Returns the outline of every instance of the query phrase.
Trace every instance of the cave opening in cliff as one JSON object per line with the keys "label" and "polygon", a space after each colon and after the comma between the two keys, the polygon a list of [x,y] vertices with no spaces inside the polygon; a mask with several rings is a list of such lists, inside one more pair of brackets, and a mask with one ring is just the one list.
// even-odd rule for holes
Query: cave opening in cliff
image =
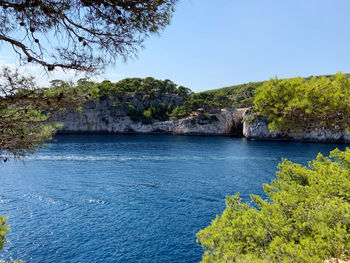
{"label": "cave opening in cliff", "polygon": [[243,122],[241,121],[237,122],[234,122],[232,126],[231,127],[230,134],[229,132],[230,136],[237,137],[243,137]]}

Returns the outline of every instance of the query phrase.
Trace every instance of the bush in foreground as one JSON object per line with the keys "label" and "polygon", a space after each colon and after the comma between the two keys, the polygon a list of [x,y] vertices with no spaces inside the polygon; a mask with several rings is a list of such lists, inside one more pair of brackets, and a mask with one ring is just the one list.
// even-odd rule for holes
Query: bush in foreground
{"label": "bush in foreground", "polygon": [[306,167],[284,160],[279,166],[280,171],[277,172],[277,179],[272,181],[270,185],[264,184],[264,191],[269,199],[265,200],[258,196],[252,195],[250,203],[244,203],[238,194],[226,198],[227,207],[221,216],[217,216],[208,227],[197,234],[198,240],[204,249],[203,262],[292,262],[296,263],[307,262],[317,263],[332,258],[349,259],[350,255],[350,149],[348,148],[343,152],[337,149],[331,152],[330,157],[325,157],[320,154]]}

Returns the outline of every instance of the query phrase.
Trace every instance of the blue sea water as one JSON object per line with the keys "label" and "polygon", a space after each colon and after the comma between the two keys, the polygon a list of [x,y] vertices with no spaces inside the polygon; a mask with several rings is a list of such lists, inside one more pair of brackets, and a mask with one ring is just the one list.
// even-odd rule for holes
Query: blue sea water
{"label": "blue sea water", "polygon": [[282,157],[304,164],[315,158],[318,152],[326,153],[335,148],[344,149],[346,145],[304,143],[249,141],[241,138],[219,137],[194,137],[151,135],[61,135],[45,149],[28,158],[23,162],[11,162],[0,166],[0,215],[7,215],[11,230],[8,234],[8,242],[0,253],[0,259],[22,259],[26,262],[197,262],[201,260],[202,249],[196,242],[196,233],[210,224],[211,220],[225,209],[225,196],[240,192],[245,201],[249,199],[249,194],[263,194],[262,185],[275,178],[276,168]]}

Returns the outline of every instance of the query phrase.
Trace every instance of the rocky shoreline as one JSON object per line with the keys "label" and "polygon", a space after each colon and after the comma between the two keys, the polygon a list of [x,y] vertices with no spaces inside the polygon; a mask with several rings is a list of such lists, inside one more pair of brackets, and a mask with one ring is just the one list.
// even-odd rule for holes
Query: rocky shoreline
{"label": "rocky shoreline", "polygon": [[252,140],[275,140],[298,141],[326,142],[343,143],[350,143],[350,134],[344,132],[323,130],[321,129],[306,133],[300,134],[282,134],[278,132],[270,132],[266,121],[262,118],[258,118],[252,121],[248,120],[251,115],[250,108],[234,109],[222,109],[214,110],[208,113],[201,109],[182,119],[177,120],[159,121],[155,121],[151,124],[144,124],[139,121],[134,121],[122,111],[115,108],[112,102],[107,100],[100,102],[90,102],[86,104],[82,112],[78,113],[72,111],[55,119],[56,121],[63,123],[63,127],[57,131],[58,134],[77,133],[103,133],[126,134],[134,133],[149,134],[197,135],[230,136],[245,137]]}

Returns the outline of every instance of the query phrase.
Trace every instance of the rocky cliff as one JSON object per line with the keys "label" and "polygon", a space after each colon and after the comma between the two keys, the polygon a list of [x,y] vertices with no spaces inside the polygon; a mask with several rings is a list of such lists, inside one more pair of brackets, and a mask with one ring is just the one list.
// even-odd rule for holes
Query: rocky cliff
{"label": "rocky cliff", "polygon": [[86,104],[82,112],[71,112],[55,119],[56,121],[63,123],[63,127],[57,133],[160,133],[171,134],[194,135],[221,135],[242,136],[243,126],[242,122],[244,113],[247,109],[221,109],[209,112],[200,109],[186,118],[177,120],[159,121],[155,120],[150,124],[144,124],[140,121],[133,121],[122,108],[115,107],[115,101],[108,99],[104,99],[97,102],[90,101]]}

